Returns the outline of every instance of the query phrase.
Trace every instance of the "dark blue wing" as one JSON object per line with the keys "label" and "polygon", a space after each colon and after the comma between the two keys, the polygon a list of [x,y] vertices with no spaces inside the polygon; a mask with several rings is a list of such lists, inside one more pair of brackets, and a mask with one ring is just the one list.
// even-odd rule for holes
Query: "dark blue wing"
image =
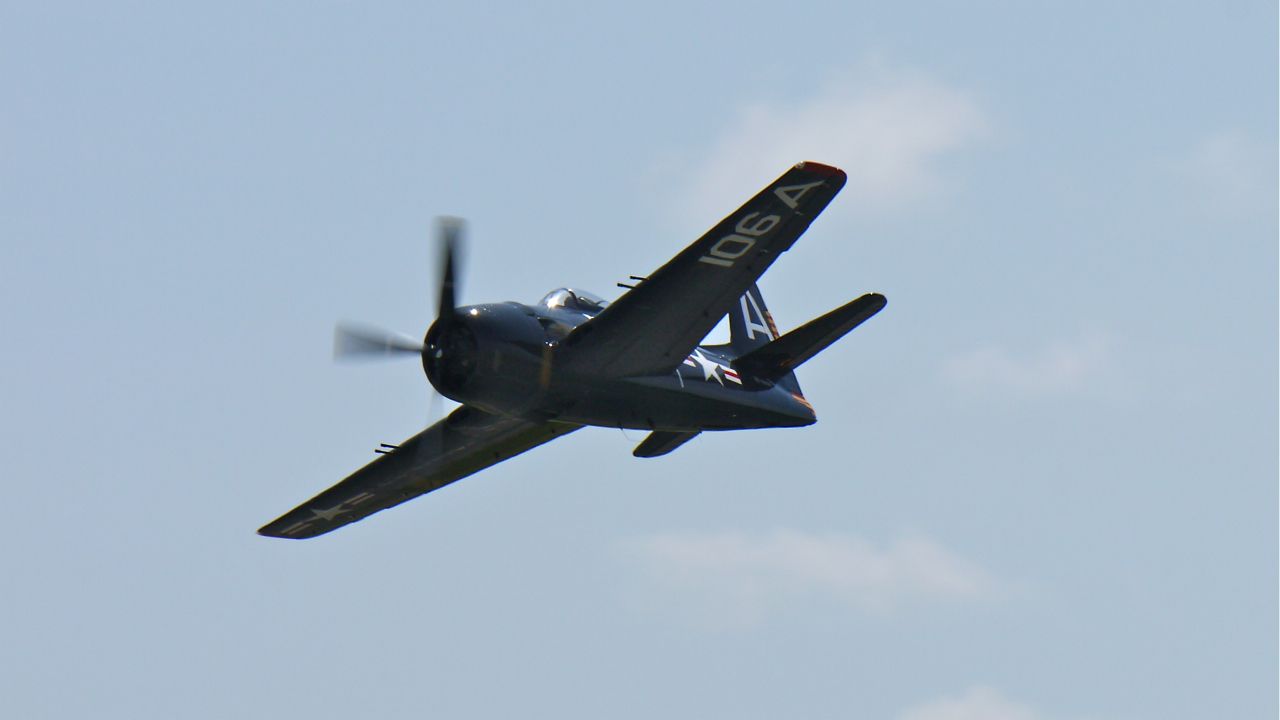
{"label": "dark blue wing", "polygon": [[406,441],[395,450],[370,463],[337,484],[257,531],[266,536],[298,539],[315,537],[446,485],[579,428],[570,424],[532,422],[493,414],[465,406],[456,410],[446,418]]}
{"label": "dark blue wing", "polygon": [[811,162],[799,163],[731,215],[588,322],[578,327],[563,341],[556,361],[561,368],[582,369],[618,377],[665,373],[675,368],[730,310],[782,252],[787,251],[845,184],[846,174],[837,168]]}

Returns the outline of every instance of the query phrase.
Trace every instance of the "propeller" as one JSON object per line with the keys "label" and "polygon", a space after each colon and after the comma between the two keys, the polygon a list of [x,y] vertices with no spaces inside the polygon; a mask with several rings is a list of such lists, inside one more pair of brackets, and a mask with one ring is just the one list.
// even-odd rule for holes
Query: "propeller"
{"label": "propeller", "polygon": [[410,354],[420,355],[424,346],[421,341],[396,333],[370,326],[353,324],[340,324],[335,328],[334,343],[334,357],[338,360],[371,360]]}
{"label": "propeller", "polygon": [[[334,342],[334,356],[336,360],[374,360],[406,355],[421,355],[424,349],[424,342],[405,335],[369,325],[352,323],[340,323],[335,327]],[[460,251],[463,222],[460,218],[441,217],[438,226],[442,273],[437,311],[438,337],[446,335],[448,330],[454,325],[457,290],[456,273]]]}
{"label": "propeller", "polygon": [[[463,220],[455,217],[440,217],[437,225],[441,257],[440,262],[441,274],[439,298],[437,304],[437,318],[424,340],[427,346],[423,353],[423,364],[431,389],[428,406],[427,428],[435,425],[443,416],[443,396],[432,375],[432,366],[438,367],[448,363],[458,337],[456,304],[457,292],[457,267],[462,244]],[[416,464],[420,464],[427,452],[438,455],[443,451],[443,427],[431,443],[423,442],[418,445]]]}
{"label": "propeller", "polygon": [[[430,380],[428,404],[428,427],[443,415],[443,397],[436,386],[435,374],[466,372],[469,364],[468,353],[474,350],[474,339],[470,332],[459,323],[456,308],[458,289],[457,278],[464,223],[460,218],[441,217],[437,225],[441,271],[436,319],[424,341],[365,324],[341,323],[335,327],[334,344],[334,358],[341,361],[376,360],[413,355],[422,358]],[[425,445],[419,448],[420,453],[427,450]]]}
{"label": "propeller", "polygon": [[440,293],[437,309],[437,322],[451,324],[455,316],[457,286],[456,277],[456,266],[462,239],[463,222],[460,218],[450,217],[443,217],[438,220],[438,227],[440,240],[442,277],[440,284]]}

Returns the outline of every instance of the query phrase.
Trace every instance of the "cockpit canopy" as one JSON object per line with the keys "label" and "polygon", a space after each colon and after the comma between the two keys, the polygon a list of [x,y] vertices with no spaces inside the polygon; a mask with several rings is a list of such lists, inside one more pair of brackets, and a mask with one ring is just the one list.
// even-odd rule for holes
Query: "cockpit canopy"
{"label": "cockpit canopy", "polygon": [[590,314],[596,314],[605,308],[610,303],[589,292],[567,288],[559,288],[547,294],[539,303],[550,309],[565,309]]}

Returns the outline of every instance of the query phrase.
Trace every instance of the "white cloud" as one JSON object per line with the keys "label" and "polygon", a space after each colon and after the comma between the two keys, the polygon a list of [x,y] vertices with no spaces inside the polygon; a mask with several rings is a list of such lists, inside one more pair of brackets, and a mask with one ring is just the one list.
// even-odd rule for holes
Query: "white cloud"
{"label": "white cloud", "polygon": [[696,159],[691,188],[686,195],[686,210],[699,220],[721,217],[794,163],[805,159],[840,166],[849,175],[845,193],[854,197],[853,209],[890,210],[937,187],[938,179],[934,163],[942,155],[965,145],[982,131],[986,123],[980,107],[969,94],[920,75],[872,67],[830,83],[812,97],[796,102],[750,105],[740,110],[707,156]]}
{"label": "white cloud", "polygon": [[1070,341],[1055,341],[1040,351],[1029,353],[1015,353],[1002,346],[990,346],[976,349],[954,356],[944,363],[943,374],[950,381],[961,388],[979,390],[1003,390],[1025,395],[1038,395],[1067,392],[1081,388],[1105,367],[1109,354],[1108,344],[1100,337],[1086,336]]}
{"label": "white cloud", "polygon": [[1240,130],[1220,130],[1204,138],[1193,148],[1185,165],[1187,173],[1195,183],[1195,189],[1202,204],[1213,211],[1233,216],[1264,208],[1273,213],[1274,201],[1277,191],[1277,179],[1275,173],[1276,149],[1274,144],[1265,143]]}
{"label": "white cloud", "polygon": [[779,530],[756,536],[739,533],[664,533],[633,541],[628,548],[644,564],[650,580],[679,599],[703,606],[719,623],[731,625],[752,624],[761,620],[770,609],[801,596],[817,597],[864,610],[885,611],[905,603],[921,601],[964,601],[982,597],[991,590],[993,582],[981,568],[923,537],[904,538],[883,547],[847,534],[813,534],[792,530]]}
{"label": "white cloud", "polygon": [[1044,717],[1027,706],[1008,699],[992,688],[979,686],[971,688],[961,696],[945,698],[911,708],[899,715],[899,720],[1039,720]]}

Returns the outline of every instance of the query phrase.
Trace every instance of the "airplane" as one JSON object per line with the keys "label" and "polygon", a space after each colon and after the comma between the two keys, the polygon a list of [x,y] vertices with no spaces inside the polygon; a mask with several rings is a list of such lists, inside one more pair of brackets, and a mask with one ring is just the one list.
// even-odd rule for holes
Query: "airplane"
{"label": "airplane", "polygon": [[[257,531],[264,536],[298,539],[315,537],[449,484],[585,426],[646,430],[650,432],[632,454],[648,459],[668,454],[705,431],[807,426],[817,422],[813,407],[801,392],[794,370],[885,307],[885,296],[872,292],[784,334],[779,333],[756,284],[759,277],[793,244],[846,183],[844,171],[812,161],[797,164],[655,272],[640,278],[612,303],[582,290],[560,288],[533,305],[510,302],[456,307],[456,264],[461,232],[460,221],[441,221],[442,271],[437,317],[421,342],[390,333],[339,327],[335,348],[340,354],[419,355],[429,382],[439,394],[462,404],[445,418],[396,446],[383,444],[381,457]],[[727,315],[731,341],[720,345],[700,344]]]}

